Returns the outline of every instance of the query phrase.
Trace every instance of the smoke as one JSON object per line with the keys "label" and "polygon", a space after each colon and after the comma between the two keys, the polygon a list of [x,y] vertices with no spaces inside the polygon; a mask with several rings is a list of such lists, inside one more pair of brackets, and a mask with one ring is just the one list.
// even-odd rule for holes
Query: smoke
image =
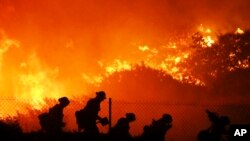
{"label": "smoke", "polygon": [[[41,2],[39,1],[21,1],[19,0],[14,2],[3,0],[1,4],[3,8],[1,11],[2,15],[1,18],[6,20],[0,24],[5,27],[14,34],[21,36],[36,38],[43,41],[48,40],[48,37],[53,37],[52,39],[62,40],[66,38],[71,38],[79,42],[87,41],[87,46],[92,46],[97,40],[96,46],[107,45],[104,50],[101,48],[95,48],[99,51],[103,51],[109,48],[113,49],[117,42],[125,43],[134,39],[136,41],[144,40],[145,41],[156,40],[160,38],[164,39],[168,35],[176,31],[180,32],[192,30],[195,30],[199,24],[207,24],[219,30],[234,30],[238,25],[246,29],[250,19],[247,13],[249,5],[249,2],[245,0],[224,0],[220,1],[210,0],[194,0],[190,1],[180,0],[160,0],[156,1],[150,0],[145,1],[140,0],[136,1],[129,0],[123,1],[107,0],[109,1],[96,0],[92,1],[88,0],[82,1],[77,0],[72,2],[68,0],[58,1],[53,1],[53,2],[46,0]],[[47,38],[43,38],[46,34]]]}
{"label": "smoke", "polygon": [[2,69],[3,59],[4,52],[5,54],[9,49],[11,47],[19,47],[19,42],[15,40],[10,39],[5,35],[4,31],[0,30],[0,70]]}
{"label": "smoke", "polygon": [[12,47],[19,47],[20,45],[18,41],[16,40],[15,40],[8,38],[4,31],[0,29],[0,84],[1,82],[0,88],[0,92],[2,92],[2,90],[4,87],[4,82],[3,84],[4,79],[5,79],[3,74],[4,56],[8,50]]}

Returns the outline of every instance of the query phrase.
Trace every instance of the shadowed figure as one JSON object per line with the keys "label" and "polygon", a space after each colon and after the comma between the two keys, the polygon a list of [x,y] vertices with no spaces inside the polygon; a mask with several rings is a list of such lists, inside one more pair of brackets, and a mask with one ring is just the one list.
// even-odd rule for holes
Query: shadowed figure
{"label": "shadowed figure", "polygon": [[89,136],[93,137],[94,136],[99,135],[99,131],[97,125],[97,123],[101,123],[103,126],[108,124],[108,120],[105,116],[105,118],[101,118],[98,114],[100,110],[100,105],[102,101],[106,99],[106,95],[104,91],[98,91],[100,92],[96,92],[96,97],[89,100],[86,105],[82,110],[78,111],[75,112],[76,119],[78,127],[78,130],[81,131],[83,130],[86,135]]}
{"label": "shadowed figure", "polygon": [[230,123],[230,119],[226,116],[219,116],[217,113],[206,110],[206,112],[211,123],[211,125],[208,129],[200,131],[198,135],[198,140],[201,141],[228,141],[228,132]]}
{"label": "shadowed figure", "polygon": [[62,97],[58,99],[59,103],[60,104],[57,104],[51,108],[50,108],[48,113],[44,113],[39,115],[40,124],[43,131],[48,132],[46,133],[56,134],[62,132],[62,128],[65,127],[66,124],[63,121],[63,110],[70,102],[67,97]]}
{"label": "shadowed figure", "polygon": [[109,134],[110,136],[110,140],[113,141],[128,141],[132,140],[132,137],[130,133],[129,134],[130,126],[130,122],[132,122],[136,120],[136,117],[134,113],[126,113],[126,117],[123,117],[118,120],[116,124],[111,130]]}
{"label": "shadowed figure", "polygon": [[8,119],[2,120],[4,119],[0,118],[0,138],[1,140],[5,140],[7,139],[9,141],[18,141],[22,140],[22,135],[23,133],[20,125],[18,121],[19,120],[13,119]]}
{"label": "shadowed figure", "polygon": [[143,133],[141,137],[143,141],[149,140],[150,141],[164,141],[165,135],[170,128],[172,128],[172,116],[168,114],[163,114],[161,118],[158,120],[154,120],[154,118],[150,126],[146,125],[144,128],[144,129]]}

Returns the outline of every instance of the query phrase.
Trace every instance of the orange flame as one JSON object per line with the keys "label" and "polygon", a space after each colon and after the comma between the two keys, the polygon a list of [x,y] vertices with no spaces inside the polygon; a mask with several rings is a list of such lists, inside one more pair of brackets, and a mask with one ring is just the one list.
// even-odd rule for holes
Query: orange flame
{"label": "orange flame", "polygon": [[210,47],[215,43],[215,39],[213,38],[215,38],[211,29],[210,28],[206,28],[201,24],[198,29],[201,33],[203,35],[203,39],[205,43],[206,44],[201,45],[204,47]]}
{"label": "orange flame", "polygon": [[235,34],[244,34],[244,30],[240,29],[242,28],[237,28],[235,32]]}
{"label": "orange flame", "polygon": [[27,61],[28,62],[22,62],[20,65],[21,69],[25,72],[19,74],[19,78],[18,76],[17,84],[15,84],[15,96],[17,100],[25,101],[29,101],[29,103],[34,107],[32,108],[39,109],[47,103],[43,100],[48,97],[51,98],[56,99],[61,96],[64,95],[64,88],[62,84],[56,80],[57,75],[59,71],[58,67],[54,69],[46,68],[42,66],[39,60],[36,55],[37,54],[32,54]]}

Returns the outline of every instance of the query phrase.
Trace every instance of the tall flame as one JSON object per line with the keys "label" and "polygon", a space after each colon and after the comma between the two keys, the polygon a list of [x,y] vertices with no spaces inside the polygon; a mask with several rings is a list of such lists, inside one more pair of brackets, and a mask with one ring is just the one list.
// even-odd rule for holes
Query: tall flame
{"label": "tall flame", "polygon": [[29,101],[29,102],[35,109],[39,109],[46,104],[44,100],[44,99],[48,97],[51,98],[56,99],[64,94],[64,89],[61,83],[59,83],[56,79],[59,69],[57,68],[53,69],[45,68],[40,64],[39,60],[36,55],[37,54],[32,54],[27,61],[20,64],[21,69],[25,71],[24,72],[19,74],[19,75],[16,86],[15,93],[16,99],[24,101]]}

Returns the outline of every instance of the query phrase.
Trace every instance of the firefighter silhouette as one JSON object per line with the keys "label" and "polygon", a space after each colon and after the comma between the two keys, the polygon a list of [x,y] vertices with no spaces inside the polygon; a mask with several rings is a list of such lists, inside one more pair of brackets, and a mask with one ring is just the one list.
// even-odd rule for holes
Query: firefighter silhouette
{"label": "firefighter silhouette", "polygon": [[100,105],[102,101],[106,99],[106,95],[104,91],[98,91],[100,92],[96,92],[96,97],[89,100],[84,108],[80,110],[75,112],[76,119],[79,131],[85,131],[83,132],[87,135],[94,136],[98,134],[99,134],[99,129],[98,131],[97,123],[101,123],[103,126],[108,124],[108,120],[105,116],[105,118],[101,118],[98,114],[100,110]]}
{"label": "firefighter silhouette", "polygon": [[40,124],[43,131],[50,133],[57,133],[61,132],[63,127],[65,127],[66,124],[63,121],[63,110],[70,102],[67,97],[62,97],[58,99],[59,103],[60,104],[57,104],[51,108],[50,108],[48,113],[44,113],[40,115],[39,116]]}
{"label": "firefighter silhouette", "polygon": [[153,120],[151,124],[152,125],[146,126],[144,127],[144,131],[142,135],[142,139],[145,140],[151,140],[164,141],[165,135],[170,128],[172,128],[172,116],[168,114],[163,114],[161,118],[157,120]]}
{"label": "firefighter silhouette", "polygon": [[130,126],[130,122],[132,122],[136,120],[135,114],[133,113],[126,113],[126,117],[123,117],[118,120],[115,126],[111,129],[110,133],[110,137],[112,141],[128,141],[132,140],[132,137],[130,133],[129,134]]}
{"label": "firefighter silhouette", "polygon": [[228,135],[229,130],[230,120],[227,116],[219,116],[219,114],[215,112],[212,112],[208,110],[206,110],[206,112],[211,123],[211,125],[208,129],[200,131],[198,135],[198,140],[201,141],[221,141],[221,140],[225,141],[229,140],[229,135]]}

